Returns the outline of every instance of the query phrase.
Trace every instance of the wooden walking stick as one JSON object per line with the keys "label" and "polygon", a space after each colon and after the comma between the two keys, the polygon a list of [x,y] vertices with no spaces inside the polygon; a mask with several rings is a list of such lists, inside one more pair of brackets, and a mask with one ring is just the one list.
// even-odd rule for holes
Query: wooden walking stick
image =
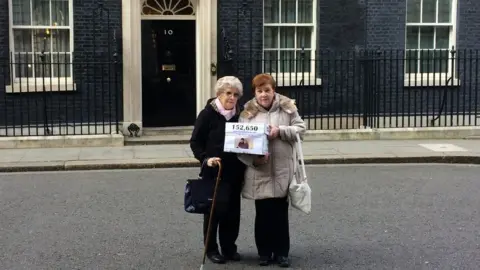
{"label": "wooden walking stick", "polygon": [[213,218],[217,192],[218,186],[220,182],[221,176],[222,166],[220,161],[217,161],[218,167],[218,172],[216,180],[215,185],[210,212],[210,213],[207,230],[207,234],[205,242],[204,250],[203,259],[202,263],[199,270],[203,270],[206,258],[207,249],[210,235],[211,231],[211,227],[212,219]]}

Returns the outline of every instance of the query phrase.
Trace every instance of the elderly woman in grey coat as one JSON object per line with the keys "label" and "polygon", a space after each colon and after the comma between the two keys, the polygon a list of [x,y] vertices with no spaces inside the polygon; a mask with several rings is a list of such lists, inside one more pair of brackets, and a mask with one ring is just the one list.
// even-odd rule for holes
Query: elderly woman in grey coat
{"label": "elderly woman in grey coat", "polygon": [[305,133],[306,127],[298,112],[293,100],[275,92],[276,83],[269,74],[259,74],[252,81],[255,97],[246,103],[240,117],[239,122],[256,123],[265,123],[270,126],[269,141],[269,154],[261,156],[242,154],[238,158],[247,166],[242,194],[243,198],[255,200],[256,215],[255,220],[255,240],[260,260],[259,264],[265,266],[275,261],[282,267],[290,267],[289,252],[290,243],[288,213],[288,188],[297,170],[298,165],[295,144],[297,132],[301,137]]}

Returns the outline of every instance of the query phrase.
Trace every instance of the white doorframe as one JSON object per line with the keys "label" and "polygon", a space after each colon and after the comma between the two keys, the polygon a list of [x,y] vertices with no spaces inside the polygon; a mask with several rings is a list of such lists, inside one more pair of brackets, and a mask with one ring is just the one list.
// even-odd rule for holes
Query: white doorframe
{"label": "white doorframe", "polygon": [[205,106],[206,100],[213,95],[212,84],[217,78],[211,74],[211,64],[217,62],[217,51],[216,47],[217,39],[217,0],[194,0],[195,11],[195,15],[189,16],[175,16],[171,15],[159,16],[141,16],[141,1],[137,0],[122,0],[122,30],[123,52],[123,112],[124,110],[123,131],[124,134],[129,134],[128,128],[131,124],[135,124],[140,128],[139,135],[141,135],[143,127],[142,110],[142,92],[141,33],[141,21],[146,19],[153,20],[170,20],[174,19],[185,20],[196,20],[196,107],[197,115]]}

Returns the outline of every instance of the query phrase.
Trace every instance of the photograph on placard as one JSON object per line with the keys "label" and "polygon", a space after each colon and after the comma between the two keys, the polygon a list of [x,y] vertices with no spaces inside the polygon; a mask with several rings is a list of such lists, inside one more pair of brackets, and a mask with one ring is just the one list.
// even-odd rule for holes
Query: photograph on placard
{"label": "photograph on placard", "polygon": [[235,143],[237,146],[237,148],[246,149],[252,149],[253,147],[253,141],[251,139],[243,137],[237,137]]}

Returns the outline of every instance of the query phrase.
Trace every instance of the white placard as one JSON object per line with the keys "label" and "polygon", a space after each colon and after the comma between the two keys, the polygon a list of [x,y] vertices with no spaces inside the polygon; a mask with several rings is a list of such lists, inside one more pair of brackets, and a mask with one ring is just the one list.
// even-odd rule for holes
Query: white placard
{"label": "white placard", "polygon": [[268,141],[267,136],[269,132],[266,124],[252,123],[228,123],[227,121],[225,129],[225,136],[224,151],[227,152],[260,155],[265,155],[268,151]]}

